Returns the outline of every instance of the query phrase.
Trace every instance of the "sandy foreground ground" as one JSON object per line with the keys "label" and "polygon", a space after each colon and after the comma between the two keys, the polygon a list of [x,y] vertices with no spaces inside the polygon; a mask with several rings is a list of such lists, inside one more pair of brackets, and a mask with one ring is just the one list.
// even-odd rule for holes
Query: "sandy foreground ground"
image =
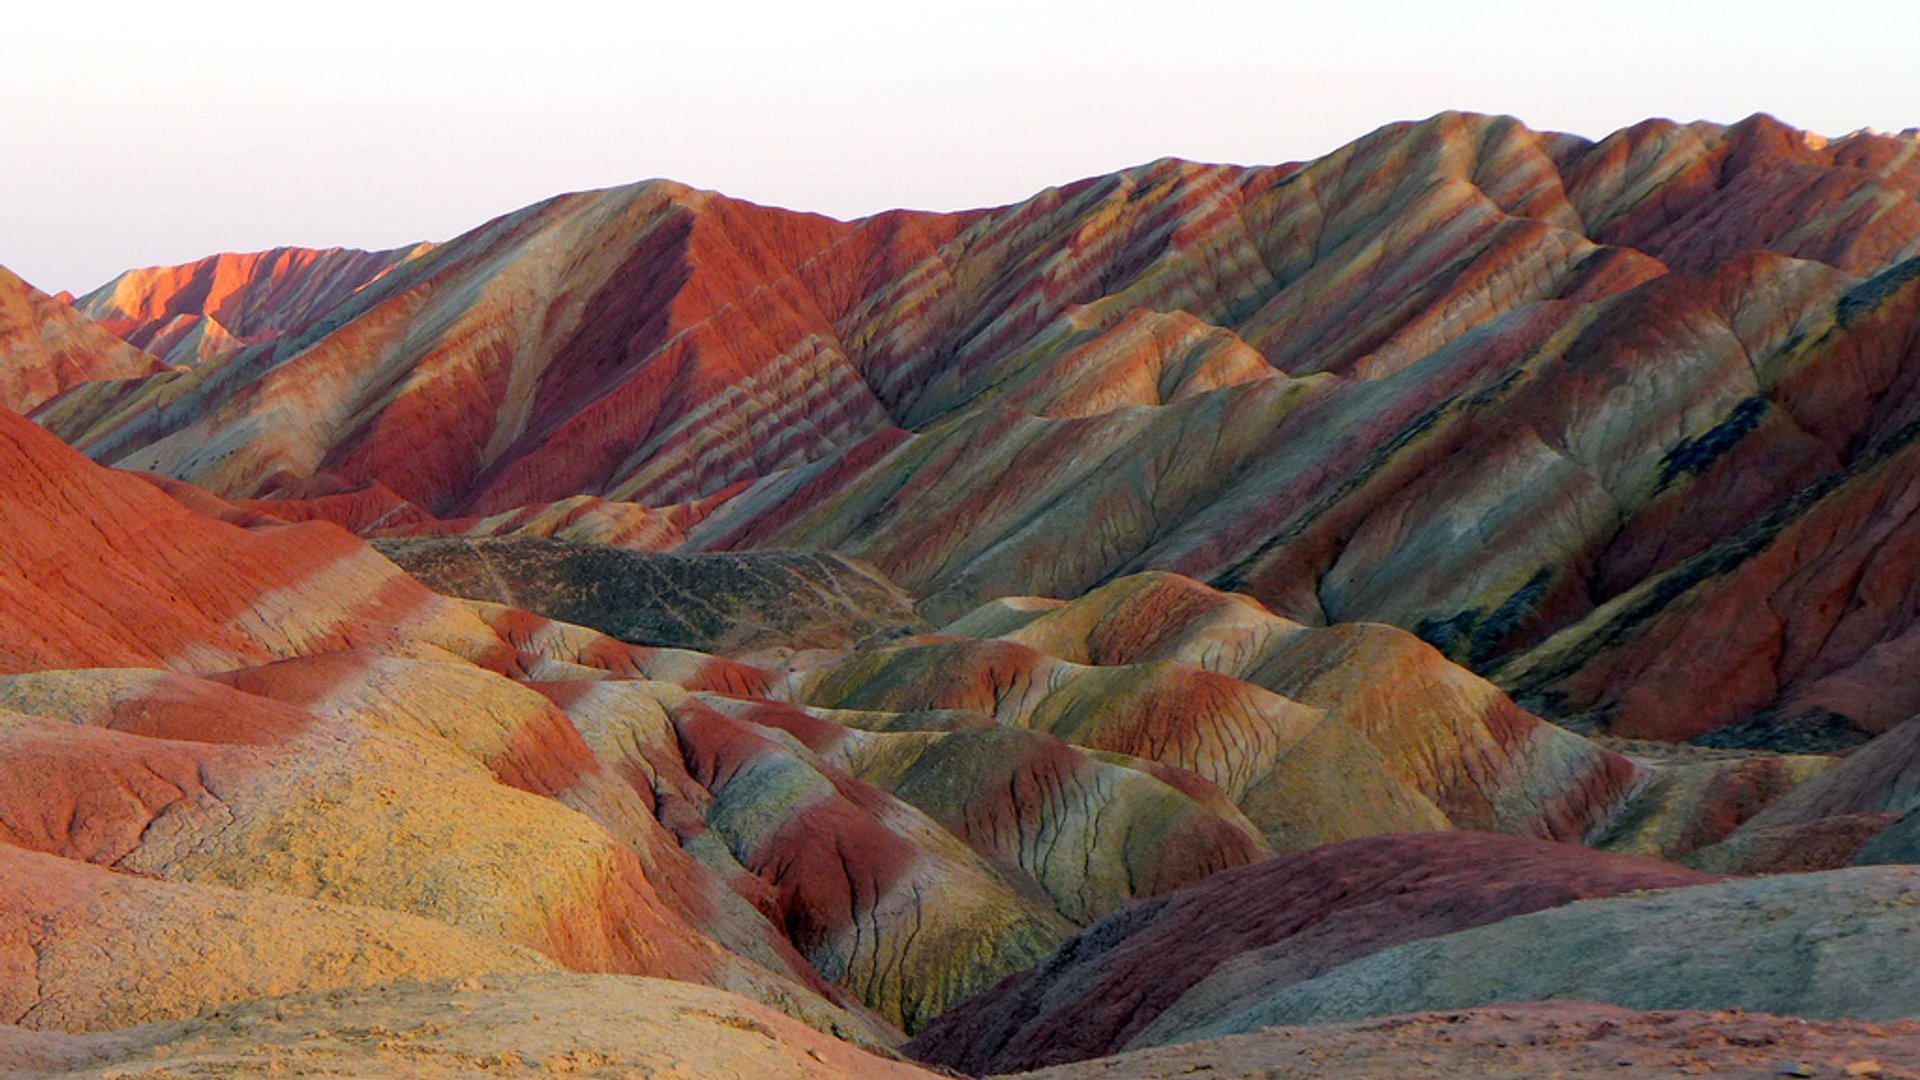
{"label": "sandy foreground ground", "polygon": [[563,973],[404,983],[237,1003],[192,1019],[83,1035],[67,1035],[0,1025],[0,1078],[75,1076],[153,1079],[243,1076],[424,1078],[556,1076],[696,1080],[889,1080],[930,1076],[916,1067],[876,1057],[751,1001],[707,987],[657,979]]}
{"label": "sandy foreground ground", "polygon": [[1581,1002],[1549,1002],[1380,1018],[1356,1022],[1267,1029],[1205,1042],[1151,1049],[1024,1074],[1035,1080],[1138,1080],[1179,1077],[1200,1080],[1313,1077],[1373,1078],[1468,1077],[1544,1078],[1713,1076],[1722,1077],[1920,1078],[1920,1022],[1810,1021],[1737,1011],[1635,1011]]}

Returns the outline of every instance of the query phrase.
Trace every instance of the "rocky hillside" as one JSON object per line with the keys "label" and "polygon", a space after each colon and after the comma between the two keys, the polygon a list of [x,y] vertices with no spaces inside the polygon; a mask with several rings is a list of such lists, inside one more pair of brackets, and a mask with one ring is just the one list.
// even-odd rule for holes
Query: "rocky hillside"
{"label": "rocky hillside", "polygon": [[137,378],[166,370],[154,356],[124,342],[75,311],[64,299],[47,296],[0,266],[0,407],[23,413],[81,382]]}
{"label": "rocky hillside", "polygon": [[909,1049],[919,1058],[975,1074],[1016,1072],[1113,1054],[1138,1041],[1145,1031],[1177,1031],[1248,996],[1270,993],[1387,948],[1587,898],[1697,884],[1711,879],[1666,863],[1486,834],[1456,833],[1381,837],[1343,842],[1225,872],[1166,896],[1132,906],[1077,934],[1048,961],[1008,980],[936,1021]]}
{"label": "rocky hillside", "polygon": [[[194,371],[78,389],[40,411],[39,420],[100,461],[190,480],[228,498],[335,499],[328,513],[370,535],[501,529],[610,503],[660,520],[645,547],[833,549],[871,562],[941,622],[1005,594],[1072,596],[1132,569],[1163,568],[1244,593],[1303,624],[1381,621],[1411,630],[1558,719],[1628,736],[1845,746],[1920,711],[1920,700],[1868,691],[1905,646],[1909,606],[1831,592],[1876,573],[1868,598],[1903,596],[1901,491],[1916,404],[1908,376],[1920,295],[1920,147],[1902,135],[1824,140],[1757,117],[1729,127],[1648,122],[1593,143],[1490,117],[1451,114],[1386,128],[1313,163],[1242,169],[1167,161],[1054,189],[1013,207],[955,215],[896,213],[849,223],[757,207],[662,182],[567,196],[510,215],[389,267],[297,332]],[[286,302],[305,324],[318,304],[299,279]],[[372,520],[347,512],[355,491],[385,506]]]}
{"label": "rocky hillside", "polygon": [[375,252],[345,249],[318,250],[283,248],[241,255],[221,254],[184,265],[131,270],[74,301],[76,308],[134,345],[179,365],[217,359],[246,345],[263,343],[305,329],[370,282],[426,248],[422,246]]}
{"label": "rocky hillside", "polygon": [[1594,142],[1484,116],[1447,114],[1382,129],[1318,161],[1246,169],[1165,160],[980,211],[831,221],[659,182],[553,198],[436,245],[386,252],[281,250],[127,274],[75,305],[0,283],[0,918],[0,1070],[651,1071],[916,1076],[899,1055],[978,1073],[1085,1062],[1129,1076],[1300,1052],[1380,1070],[1531,1068],[1543,1059],[1493,1053],[1518,1038],[1560,1064],[1697,1054],[1714,1024],[1842,1058],[1872,1021],[1920,1014],[1907,956],[1920,846],[1920,469],[1920,140],[1866,133],[1830,141],[1757,117],[1731,126],[1650,121]]}

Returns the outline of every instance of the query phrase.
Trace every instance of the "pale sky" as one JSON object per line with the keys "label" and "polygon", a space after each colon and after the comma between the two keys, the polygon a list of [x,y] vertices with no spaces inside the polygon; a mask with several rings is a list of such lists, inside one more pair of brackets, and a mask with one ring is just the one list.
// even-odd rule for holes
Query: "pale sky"
{"label": "pale sky", "polygon": [[0,262],[45,289],[85,291],[126,268],[281,245],[381,247],[450,236],[550,194],[664,176],[752,200],[848,217],[896,206],[945,209],[1012,202],[1054,184],[1166,156],[1264,164],[1318,155],[1385,123],[1454,108],[1514,114],[1532,126],[1597,136],[1647,116],[1733,121],[1760,110],[1824,134],[1920,126],[1920,0],[1663,0],[1362,2],[1269,0],[980,0],[966,5],[862,2],[426,4],[356,0],[8,4],[0,19]]}

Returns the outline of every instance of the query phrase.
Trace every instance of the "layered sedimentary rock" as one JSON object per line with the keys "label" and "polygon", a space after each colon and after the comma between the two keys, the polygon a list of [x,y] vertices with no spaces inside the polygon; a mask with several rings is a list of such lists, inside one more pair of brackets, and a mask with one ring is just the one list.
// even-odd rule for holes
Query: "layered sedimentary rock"
{"label": "layered sedimentary rock", "polygon": [[[501,675],[676,676],[695,688],[752,690],[753,670],[700,654],[638,648],[524,612],[438,597],[333,525],[239,527],[194,513],[139,479],[100,470],[16,416],[3,413],[14,580],[2,629],[7,668],[5,725],[0,843],[187,886],[264,892],[415,916],[584,970],[670,975],[742,990],[851,1037],[886,1041],[885,1029],[841,999],[766,918],[682,852],[625,785],[609,785],[568,721],[544,698]],[[300,988],[263,971],[253,985]],[[190,677],[218,669],[222,683]]]}
{"label": "layered sedimentary rock", "polygon": [[[204,516],[138,478],[100,470],[17,417],[0,416],[9,434],[17,587],[3,637],[15,675],[0,680],[8,708],[0,839],[14,846],[187,885],[261,891],[402,913],[539,953],[574,969],[668,975],[740,989],[849,1036],[885,1040],[845,994],[910,1027],[1048,952],[1079,920],[1264,853],[1254,829],[1200,777],[1121,757],[1099,758],[1035,735],[968,744],[981,771],[970,794],[943,794],[913,762],[952,756],[910,729],[954,715],[833,714],[883,730],[825,738],[833,720],[729,695],[765,695],[784,685],[777,674],[693,651],[637,647],[517,609],[437,596],[331,524],[289,525],[213,500],[210,506],[250,526]],[[1086,862],[1078,874],[967,816],[999,805],[1013,836],[1074,834],[1083,853],[1105,842],[1096,822],[1138,837],[1113,864]],[[840,568],[885,600],[896,596],[845,562],[805,556],[774,564]],[[1046,785],[1069,779],[1090,784],[1098,797],[1056,805]],[[767,632],[747,608],[737,627],[720,618],[716,633]],[[1024,775],[1029,792],[997,804],[999,780]],[[634,725],[645,714],[660,725],[643,738]]]}
{"label": "layered sedimentary rock", "polygon": [[1909,812],[1896,821],[1880,829],[1860,847],[1854,861],[1861,865],[1920,863],[1920,813]]}
{"label": "layered sedimentary rock", "polygon": [[243,254],[221,254],[186,264],[129,271],[74,301],[76,308],[131,343],[175,364],[215,360],[249,344],[257,344],[305,329],[373,280],[427,249],[422,245],[385,251],[286,248]]}
{"label": "layered sedimentary rock", "polygon": [[47,296],[0,266],[0,407],[23,413],[81,382],[138,378],[166,370],[166,366],[150,354],[119,340],[106,330],[91,323],[63,300]]}
{"label": "layered sedimentary rock", "polygon": [[[1498,680],[1536,711],[1632,737],[1691,737],[1745,721],[1748,742],[1830,748],[1920,709],[1863,693],[1891,665],[1912,613],[1893,603],[1845,613],[1835,593],[1896,545],[1904,458],[1920,247],[1920,154],[1908,136],[1812,137],[1760,116],[1729,126],[1650,121],[1597,141],[1531,131],[1507,118],[1446,114],[1385,128],[1315,162],[1240,169],[1167,160],[1051,190],[1013,207],[948,215],[895,213],[848,223],[746,205],[662,182],[563,197],[508,216],[392,267],[302,331],[191,372],[81,389],[44,408],[39,419],[101,460],[186,478],[230,498],[386,491],[407,520],[355,517],[370,535],[542,533],[591,504],[596,534],[711,551],[776,546],[834,549],[869,561],[941,623],[1007,594],[1072,597],[1131,569],[1164,568],[1248,594],[1292,621],[1394,623]],[[1711,671],[1696,642],[1711,639],[1739,657]],[[1776,631],[1754,604],[1801,611]],[[1717,684],[1677,706],[1674,687]]]}
{"label": "layered sedimentary rock", "polygon": [[[382,868],[419,861],[405,845],[368,851],[352,886],[317,896],[423,914],[529,946],[579,968],[673,973],[742,987],[753,981],[703,949],[693,930],[804,986],[816,970],[909,1029],[1043,955],[1073,928],[1120,905],[1321,837],[1455,825],[1440,809],[1522,831],[1579,830],[1606,812],[1626,780],[1609,755],[1512,710],[1453,767],[1423,773],[1440,748],[1392,762],[1361,728],[1238,679],[1167,660],[1107,667],[1066,664],[1008,641],[866,649],[830,668],[783,677],[693,653],[628,648],[584,630],[495,605],[463,605],[425,592],[327,524],[232,526],[196,515],[133,478],[105,475],[28,432],[27,445],[70,472],[63,487],[131,499],[178,543],[193,537],[202,575],[121,582],[108,595],[94,576],[76,576],[73,593],[114,612],[159,588],[245,598],[252,581],[219,560],[229,549],[266,551],[246,564],[257,574],[303,531],[333,538],[391,598],[359,628],[328,630],[321,601],[341,602],[338,584],[303,599],[300,614],[325,630],[310,639],[239,634],[216,661],[193,652],[57,655],[63,663],[162,663],[189,670],[242,665],[208,684],[156,672],[37,673],[10,679],[5,698],[40,715],[109,727],[126,739],[192,740],[174,748],[31,728],[28,749],[46,777],[123,754],[185,753],[179,768],[235,778],[299,762],[285,792],[244,813],[223,801],[230,828],[257,815],[263,823],[192,848],[222,852],[224,870],[154,861],[147,872],[238,887],[291,888],[315,872],[301,858],[279,867],[259,850],[297,832],[324,848],[333,828],[361,830],[378,807],[335,791],[327,777],[359,776],[361,795],[400,790],[402,774],[439,791],[436,807],[522,832],[553,830],[599,848],[585,877],[612,875],[604,892],[578,902],[614,921],[549,929],[555,900],[513,897],[568,869],[521,865],[474,832],[450,848],[477,857],[394,883]],[[843,709],[825,713],[667,691],[653,734],[606,740],[605,688],[585,682],[551,692],[563,711],[500,673],[543,678],[668,677],[697,692],[787,694]],[[141,554],[149,532],[112,540],[114,559],[62,536],[68,553],[150,575],[172,547]],[[457,759],[435,767],[408,759],[394,737],[427,739]],[[284,818],[281,802],[309,791],[333,808],[324,818]],[[120,863],[153,813],[146,807],[113,827],[129,833],[105,850]],[[211,740],[259,747],[223,765],[191,749]],[[507,905],[498,911],[444,905],[475,887]],[[554,817],[504,788],[559,802],[585,818]],[[505,789],[441,776],[462,761]],[[1575,761],[1599,786],[1533,768]],[[1518,795],[1537,783],[1557,784],[1544,812]],[[679,774],[687,812],[673,809],[659,776]],[[1410,724],[1423,684],[1411,679],[1397,711]],[[1571,754],[1535,759],[1527,745],[1562,740]],[[407,818],[406,835],[427,838],[450,826]],[[1172,590],[1245,606],[1187,583],[1155,579]],[[1383,740],[1411,756],[1418,724]],[[1042,693],[1002,696],[995,686],[1004,677]],[[637,953],[633,925],[664,924]],[[251,599],[245,609],[265,625],[281,625]],[[67,852],[53,836],[15,841]],[[628,695],[622,725],[647,705]],[[751,617],[726,630],[765,632]],[[96,830],[121,821],[95,809]]]}
{"label": "layered sedimentary rock", "polygon": [[[1677,866],[1581,849],[1582,842],[1743,873],[1915,858],[1920,814],[1912,804],[1915,436],[1920,430],[1920,142],[1908,135],[1819,140],[1759,116],[1736,125],[1645,123],[1593,143],[1490,117],[1447,114],[1383,129],[1318,161],[1252,169],[1163,160],[988,210],[830,221],[658,182],[550,199],[424,251],[264,253],[128,275],[73,308],[16,288],[5,389],[41,426],[0,411],[0,855],[23,882],[0,915],[0,1019],[67,1029],[107,1027],[308,988],[346,995],[227,1014],[259,1039],[244,1046],[203,1025],[8,1046],[111,1068],[196,1053],[211,1067],[446,1065],[719,1069],[708,1048],[767,1072],[867,1067],[715,992],[732,989],[820,1030],[996,1069],[1289,1020],[1572,994],[1629,1003],[1888,1016],[1920,1008],[1898,958],[1911,875],[1887,867],[1716,884]],[[340,1007],[414,1024],[369,1048],[301,1025]],[[607,1032],[608,1004],[710,1030],[710,1046]],[[472,1009],[498,1023],[427,1030],[467,991],[400,980],[514,980]],[[586,1044],[537,1033],[515,993],[594,1033]],[[179,362],[175,369],[106,336],[105,324]],[[134,994],[114,1000],[96,954]],[[670,993],[633,975],[708,985]]]}
{"label": "layered sedimentary rock", "polygon": [[831,993],[782,934],[721,880],[703,871],[654,817],[652,803],[597,757],[586,738],[552,702],[537,690],[468,665],[337,652],[221,675],[222,682],[258,696],[295,705],[313,716],[440,741],[488,770],[498,783],[555,801],[582,814],[636,855],[645,880],[655,885],[665,903],[700,932],[741,955],[825,993]]}
{"label": "layered sedimentary rock", "polygon": [[[1727,839],[1768,812],[1776,803],[1833,767],[1836,760],[1829,756],[1712,749],[1650,742],[1617,742],[1612,746],[1635,763],[1639,783],[1625,810],[1589,841],[1602,849],[1684,861],[1693,866],[1696,853]],[[1801,869],[1826,869],[1846,863],[1842,860]],[[1735,867],[1716,860],[1711,868],[1724,871]]]}
{"label": "layered sedimentary rock", "polygon": [[0,551],[15,572],[0,581],[0,672],[87,666],[153,666],[193,672],[224,670],[292,656],[356,646],[459,657],[500,670],[521,670],[543,650],[556,659],[627,670],[645,665],[649,654],[587,632],[559,642],[528,633],[515,644],[476,607],[432,593],[349,534],[325,522],[247,530],[192,511],[139,478],[100,469],[16,414],[0,412],[0,494],[7,502],[9,527],[0,538]]}
{"label": "layered sedimentary rock", "polygon": [[[1178,575],[1151,573],[1125,577],[1063,605],[1021,604],[1033,616],[995,641],[868,652],[808,681],[800,692],[826,705],[847,702],[914,708],[961,706],[986,709],[1002,722],[1038,728],[1086,745],[1135,754],[1191,769],[1217,784],[1284,850],[1377,833],[1460,827],[1578,840],[1620,808],[1635,778],[1627,760],[1530,716],[1492,685],[1449,661],[1412,635],[1388,626],[1361,624],[1309,628],[1274,615],[1248,597],[1222,593]],[[1004,600],[948,629],[1000,626]]]}
{"label": "layered sedimentary rock", "polygon": [[[1851,290],[1808,333],[1809,341],[1774,361],[1782,403],[1758,402],[1747,411],[1757,419],[1776,414],[1808,431],[1807,458],[1833,462],[1830,471],[1806,473],[1779,499],[1703,550],[1629,589],[1497,672],[1500,680],[1562,711],[1586,712],[1622,734],[1688,739],[1745,720],[1720,741],[1830,748],[1857,743],[1900,722],[1920,706],[1892,673],[1911,647],[1912,607],[1902,599],[1911,573],[1913,437],[1920,429],[1906,384],[1920,306],[1920,262],[1909,262]],[[1747,444],[1747,419],[1732,416],[1708,449]],[[1730,484],[1767,471],[1757,463],[1733,462],[1724,469]],[[1858,398],[1838,398],[1835,385],[1856,386]]]}
{"label": "layered sedimentary rock", "polygon": [[1895,1019],[1920,1011],[1920,983],[1905,955],[1913,905],[1920,900],[1920,867],[1872,867],[1747,879],[1579,902],[1377,952],[1308,980],[1250,995],[1207,1017],[1164,1019],[1143,1031],[1136,1041],[1147,1044],[1205,1038],[1277,1024],[1332,1021],[1431,1009],[1472,1007],[1493,1001],[1592,1000],[1634,1008],[1747,1009],[1816,1018]]}
{"label": "layered sedimentary rock", "polygon": [[1920,808],[1920,720],[1908,720],[1864,745],[1760,811],[1720,843],[1697,853],[1693,860],[1706,867],[1747,872],[1832,869],[1855,862],[1905,862],[1913,859],[1899,849],[1898,831],[1874,854],[1864,852],[1883,833]]}
{"label": "layered sedimentary rock", "polygon": [[1456,833],[1356,840],[1225,872],[1174,893],[1127,908],[1079,934],[1045,962],[940,1018],[909,1047],[920,1059],[975,1073],[1012,1072],[1115,1053],[1156,1023],[1180,1027],[1249,997],[1302,981],[1384,948],[1590,897],[1704,882],[1703,876],[1649,859],[1594,854],[1565,846],[1484,834]]}
{"label": "layered sedimentary rock", "polygon": [[1160,894],[1223,869],[1264,858],[1270,852],[1258,829],[1220,789],[1188,770],[1118,753],[1083,749],[1045,733],[998,726],[986,715],[966,711],[870,712],[797,707],[707,695],[697,707],[790,736],[848,777],[887,792],[931,817],[1009,877],[1024,894],[1044,893],[1058,913],[1074,924],[1086,924],[1131,900]]}
{"label": "layered sedimentary rock", "polygon": [[[862,650],[828,668],[782,676],[688,652],[637,648],[501,605],[465,604],[429,594],[328,524],[235,526],[199,516],[135,478],[106,475],[28,431],[25,446],[69,473],[63,487],[133,500],[177,541],[195,537],[196,576],[132,577],[105,595],[92,562],[150,575],[172,549],[143,550],[150,533],[67,547],[77,595],[112,613],[160,588],[246,596],[233,551],[262,550],[247,566],[271,569],[275,544],[317,531],[392,593],[365,628],[278,639],[247,633],[203,666],[193,650],[114,657],[111,662],[230,668],[211,683],[155,672],[33,673],[7,681],[5,698],[46,718],[19,722],[22,775],[70,780],[91,824],[86,836],[19,830],[11,842],[189,882],[293,892],[420,915],[532,948],[574,968],[672,974],[752,991],[834,1025],[816,971],[908,1029],[1045,954],[1071,929],[1120,905],[1314,839],[1296,823],[1323,817],[1361,834],[1399,827],[1394,805],[1425,808],[1418,827],[1452,828],[1440,805],[1524,832],[1583,827],[1620,794],[1610,755],[1508,708],[1497,737],[1440,771],[1389,759],[1361,728],[1238,679],[1168,660],[1105,666],[1067,664],[1012,642],[963,641]],[[158,850],[149,824],[175,802],[107,810],[81,771],[125,758],[129,769],[181,772],[210,817]],[[1582,764],[1601,785],[1591,791],[1514,753],[1537,739],[1561,740]],[[400,836],[322,874],[336,838],[369,830]],[[505,675],[546,679],[672,677],[680,686],[599,681],[519,687]],[[487,838],[550,834],[543,862]],[[726,696],[783,693],[836,708],[823,713]],[[45,796],[21,788],[6,821],[32,821]],[[1544,813],[1519,794],[1537,783],[1560,784]],[[309,620],[341,600],[336,587],[302,602]],[[423,783],[437,798],[416,806],[386,798]],[[758,976],[707,945],[715,939],[773,976]],[[1176,592],[1245,606],[1187,583],[1156,579]],[[1417,724],[1384,744],[1410,755]],[[574,900],[559,880],[599,881]],[[1186,716],[1193,701],[1215,701],[1213,712]],[[653,700],[651,732],[633,727]]]}
{"label": "layered sedimentary rock", "polygon": [[216,359],[244,347],[244,342],[211,316],[179,314],[151,323],[135,323],[130,320],[107,318],[100,323],[103,327],[120,335],[123,339],[174,366],[189,366]]}
{"label": "layered sedimentary rock", "polygon": [[852,988],[862,1000],[908,1031],[997,980],[1038,960],[1071,929],[1040,897],[1025,895],[951,833],[922,812],[828,765],[775,730],[735,720],[694,700],[675,709],[674,722],[690,777],[712,798],[704,813],[706,827],[726,846],[734,861],[774,887],[776,918],[821,973]]}
{"label": "layered sedimentary rock", "polygon": [[[139,736],[46,718],[10,714],[0,739],[10,781],[0,788],[0,843],[177,883],[276,893],[410,914],[540,953],[574,969],[651,974],[750,987],[751,973],[691,927],[660,898],[633,849],[557,803],[514,790],[440,747],[357,727],[317,722],[306,732],[274,746],[219,745]],[[431,800],[407,797],[417,784],[437,793]]]}
{"label": "layered sedimentary rock", "polygon": [[[191,382],[126,389],[125,401],[159,405],[130,427],[109,416],[118,406],[101,398],[67,403],[61,423],[97,424],[102,439],[162,470],[236,496],[277,490],[282,480],[329,472],[359,483],[374,478],[432,513],[486,514],[589,492],[664,504],[706,495],[765,470],[812,459],[888,426],[888,415],[845,359],[826,310],[853,304],[859,285],[831,280],[835,271],[879,274],[917,262],[958,231],[960,220],[898,215],[865,223],[856,242],[844,242],[847,227],[821,218],[761,210],[664,182],[567,197],[505,218],[400,265],[334,309],[319,324],[214,368],[195,369]],[[268,439],[211,470],[173,459],[186,426],[209,430],[248,415],[252,424],[287,403],[289,393],[317,406],[299,424],[258,430]],[[824,297],[793,277],[803,264],[812,266]],[[248,388],[226,408],[208,408],[243,382]],[[722,446],[744,460],[724,463],[712,452]],[[831,260],[811,262],[830,246]]]}
{"label": "layered sedimentary rock", "polygon": [[1039,959],[1075,927],[1138,895],[1152,895],[1265,853],[1255,830],[1199,778],[1128,759],[1097,757],[1031,733],[997,731],[986,718],[949,713],[889,714],[808,710],[772,702],[685,692],[662,684],[597,682],[538,684],[565,712],[609,773],[625,777],[686,850],[771,915],[815,966],[889,1017],[914,1030],[943,1009]]}

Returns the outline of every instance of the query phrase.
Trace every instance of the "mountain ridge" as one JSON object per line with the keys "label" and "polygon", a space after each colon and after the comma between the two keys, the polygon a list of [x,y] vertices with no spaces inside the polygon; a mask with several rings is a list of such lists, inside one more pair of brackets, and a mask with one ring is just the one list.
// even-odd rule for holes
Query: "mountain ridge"
{"label": "mountain ridge", "polygon": [[[1045,191],[1021,204],[951,215],[898,211],[850,222],[753,206],[663,180],[560,196],[511,213],[384,271],[304,330],[182,373],[74,388],[35,417],[100,460],[196,482],[227,498],[281,500],[296,519],[365,497],[384,509],[339,520],[387,537],[572,529],[697,552],[771,546],[830,549],[871,562],[942,622],[999,595],[1074,595],[1126,573],[1164,568],[1244,592],[1300,621],[1384,620],[1414,631],[1483,672],[1507,671],[1537,709],[1635,737],[1651,731],[1632,699],[1537,679],[1533,650],[1639,586],[1666,596],[1693,560],[1817,481],[1840,474],[1888,424],[1815,381],[1827,354],[1896,349],[1907,318],[1904,260],[1920,253],[1920,144],[1901,137],[1818,138],[1758,115],[1732,125],[1647,121],[1598,140],[1529,131],[1510,118],[1446,113],[1382,129],[1316,162],[1242,168],[1166,160]],[[1475,513],[1511,525],[1511,539],[1487,559],[1462,537]],[[1760,702],[1670,726],[1701,735],[1768,707]],[[1101,522],[1095,534],[1051,527],[1062,515]],[[1796,672],[1771,680],[1790,699]]]}
{"label": "mountain ridge", "polygon": [[[1606,1032],[1675,1024],[1677,1053],[1742,1005],[1736,1028],[1794,1046],[1860,1047],[1864,1028],[1784,1018],[1909,1016],[1916,986],[1893,978],[1919,882],[1906,867],[1920,820],[1920,234],[1920,139],[1863,133],[1827,140],[1758,115],[1731,125],[1647,121],[1595,141],[1454,111],[1383,128],[1316,160],[1264,167],[1159,160],[986,209],[831,220],[659,181],[555,196],[436,244],[381,252],[280,249],[131,273],[73,303],[0,280],[0,392],[0,556],[0,994],[0,1062],[150,1060],[382,1067],[752,1069],[874,1075],[902,1051],[979,1070],[1078,1061],[1121,1077],[1366,1043],[1408,1072],[1438,1024],[1465,1024],[1448,1061],[1494,1065],[1512,1038],[1560,1061],[1650,1061]],[[407,1031],[334,1031],[358,1007]],[[1704,1057],[1752,1064],[1747,1042]]]}

